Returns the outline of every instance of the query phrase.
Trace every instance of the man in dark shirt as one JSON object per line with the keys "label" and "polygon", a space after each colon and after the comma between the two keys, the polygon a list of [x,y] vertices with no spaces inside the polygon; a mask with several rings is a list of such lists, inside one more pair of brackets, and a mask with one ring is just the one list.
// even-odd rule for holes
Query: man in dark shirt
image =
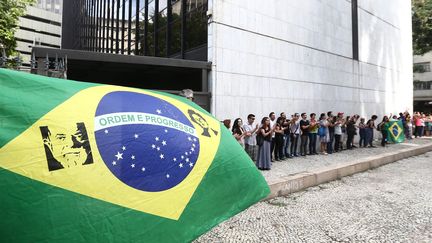
{"label": "man in dark shirt", "polygon": [[301,156],[306,156],[307,150],[308,139],[309,133],[309,129],[310,123],[308,119],[307,121],[307,117],[306,113],[302,113],[301,115],[302,119],[300,122],[301,136],[301,143],[300,152]]}
{"label": "man in dark shirt", "polygon": [[327,152],[328,154],[332,154],[333,150],[333,145],[335,130],[334,126],[335,126],[334,122],[333,121],[333,116],[332,111],[328,111],[327,114],[328,125],[329,135],[329,141],[327,144]]}

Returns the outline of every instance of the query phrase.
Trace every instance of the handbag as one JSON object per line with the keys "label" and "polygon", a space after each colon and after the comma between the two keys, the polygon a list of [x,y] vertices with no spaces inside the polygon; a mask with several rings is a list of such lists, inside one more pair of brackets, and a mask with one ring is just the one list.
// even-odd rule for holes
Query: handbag
{"label": "handbag", "polygon": [[262,133],[257,134],[256,139],[256,141],[258,146],[262,146],[264,142],[264,138],[261,134]]}

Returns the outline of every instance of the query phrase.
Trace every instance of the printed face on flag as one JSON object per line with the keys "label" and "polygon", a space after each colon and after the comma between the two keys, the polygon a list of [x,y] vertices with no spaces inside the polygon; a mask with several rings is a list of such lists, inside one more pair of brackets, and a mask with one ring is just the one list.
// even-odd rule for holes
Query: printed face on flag
{"label": "printed face on flag", "polygon": [[89,159],[90,153],[91,152],[89,142],[87,138],[86,130],[82,131],[84,124],[80,123],[78,124],[67,125],[63,124],[61,125],[57,124],[50,127],[44,126],[40,127],[42,137],[47,157],[48,163],[49,170],[59,169],[52,165],[59,163],[58,167],[67,168],[74,166],[85,164]]}

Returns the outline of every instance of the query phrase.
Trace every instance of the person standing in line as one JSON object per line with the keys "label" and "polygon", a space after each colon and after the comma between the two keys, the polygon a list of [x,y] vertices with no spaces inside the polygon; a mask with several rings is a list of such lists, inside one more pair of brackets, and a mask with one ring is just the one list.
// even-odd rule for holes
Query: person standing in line
{"label": "person standing in line", "polygon": [[[425,119],[425,115],[423,113],[419,113],[418,120],[419,127],[417,131],[418,131],[418,135],[419,137],[423,137],[424,135]],[[417,124],[416,125],[417,127]]]}
{"label": "person standing in line", "polygon": [[284,147],[283,152],[284,150],[284,156],[287,158],[291,158],[289,151],[290,133],[289,125],[290,121],[291,120],[287,119],[286,115],[283,111],[280,116],[284,118],[284,121],[282,125],[282,126],[284,129]]}
{"label": "person standing in line", "polygon": [[251,134],[249,134],[243,130],[243,123],[241,118],[236,118],[238,119],[235,119],[232,129],[232,133],[233,135],[239,143],[243,148],[243,149],[245,148],[244,137]]}
{"label": "person standing in line", "polygon": [[406,122],[407,130],[405,135],[408,140],[411,140],[413,135],[413,123],[411,117],[411,115],[410,114],[406,114]]}
{"label": "person standing in line", "polygon": [[[271,142],[271,153],[272,155],[275,147],[275,137],[274,128],[276,124],[276,116],[274,112],[272,112],[269,114],[270,122],[270,126],[273,132],[272,131]],[[270,160],[273,161],[273,159]]]}
{"label": "person standing in line", "polygon": [[335,116],[333,120],[334,128],[334,136],[335,140],[334,145],[334,152],[338,152],[341,150],[342,150],[341,142],[342,136],[342,125],[344,124],[343,117],[343,113],[339,112],[336,117]]}
{"label": "person standing in line", "polygon": [[243,127],[247,134],[245,137],[245,149],[247,153],[251,158],[254,161],[256,161],[256,157],[257,155],[258,149],[256,141],[256,133],[259,129],[259,125],[258,124],[254,125],[255,119],[255,115],[250,113],[247,117],[247,122]]}
{"label": "person standing in line", "polygon": [[179,95],[182,96],[191,101],[194,101],[194,95],[193,90],[189,89],[184,89],[180,91]]}
{"label": "person standing in line", "polygon": [[347,133],[347,140],[346,145],[347,149],[351,149],[355,146],[353,146],[354,137],[356,134],[356,129],[355,125],[357,120],[356,119],[357,116],[356,115],[352,117],[351,117],[347,123],[347,129],[346,127]]}
{"label": "person standing in line", "polygon": [[425,118],[425,136],[431,136],[432,121],[432,117],[431,114],[427,114]]}
{"label": "person standing in line", "polygon": [[262,136],[263,138],[263,143],[259,146],[257,160],[256,164],[259,170],[270,170],[271,168],[271,138],[273,131],[273,130],[270,126],[270,120],[268,117],[264,117],[261,122],[261,126],[258,131],[257,136]]}
{"label": "person standing in line", "polygon": [[224,126],[228,129],[231,129],[231,119],[227,119],[223,120],[223,122]]}
{"label": "person standing in line", "polygon": [[318,133],[319,124],[316,120],[316,114],[311,112],[310,117],[309,138],[309,155],[316,155],[318,154],[316,151],[317,133]]}
{"label": "person standing in line", "polygon": [[375,127],[375,121],[377,118],[377,116],[376,115],[372,115],[371,119],[368,120],[366,124],[366,138],[368,146],[369,147],[375,148],[375,146],[373,144],[373,135]]}
{"label": "person standing in line", "polygon": [[334,133],[335,131],[333,120],[333,116],[332,111],[328,111],[327,114],[327,116],[328,126],[327,126],[329,134],[329,141],[327,145],[327,152],[328,154],[332,154],[333,152]]}
{"label": "person standing in line", "polygon": [[325,151],[327,151],[327,148],[326,148],[330,139],[329,136],[328,125],[328,121],[325,113],[321,113],[319,120],[319,128],[318,133],[320,137],[320,150],[321,154],[325,155],[329,154]]}
{"label": "person standing in line", "polygon": [[275,127],[275,146],[274,155],[275,161],[277,161],[285,159],[284,156],[283,150],[284,140],[284,127],[282,126],[285,119],[283,117],[279,117],[277,120]]}
{"label": "person standing in line", "polygon": [[302,156],[306,156],[307,152],[307,148],[309,135],[309,131],[310,123],[308,119],[307,121],[307,117],[306,113],[302,113],[301,116],[302,119],[299,123],[301,131],[301,136],[300,155]]}
{"label": "person standing in line", "polygon": [[359,127],[359,132],[360,138],[359,143],[359,147],[366,147],[366,129],[365,118],[361,118],[360,120]]}
{"label": "person standing in line", "polygon": [[300,132],[299,114],[297,113],[295,113],[292,118],[290,124],[290,135],[291,145],[290,149],[291,153],[291,157],[298,157],[299,155],[297,152],[298,140]]}
{"label": "person standing in line", "polygon": [[386,116],[384,116],[382,122],[378,124],[377,128],[378,128],[382,135],[381,146],[385,147],[387,142],[387,130],[385,128],[386,124],[389,122],[389,118]]}

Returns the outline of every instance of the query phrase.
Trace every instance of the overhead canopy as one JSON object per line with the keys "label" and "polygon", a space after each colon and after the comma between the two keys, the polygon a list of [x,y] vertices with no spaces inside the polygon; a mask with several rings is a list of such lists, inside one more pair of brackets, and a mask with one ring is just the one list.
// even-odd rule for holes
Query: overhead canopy
{"label": "overhead canopy", "polygon": [[[126,55],[113,54],[74,50],[34,47],[33,52],[34,58],[40,62],[48,57],[52,62],[56,57],[61,58],[67,57],[67,78],[73,80],[88,82],[94,82],[132,87],[170,91],[172,93],[176,93],[183,89],[191,89],[195,91],[195,101],[208,111],[209,109],[209,102],[211,94],[208,92],[207,73],[211,68],[211,63],[207,62],[168,58]],[[45,67],[38,67],[37,73],[43,74]]]}

